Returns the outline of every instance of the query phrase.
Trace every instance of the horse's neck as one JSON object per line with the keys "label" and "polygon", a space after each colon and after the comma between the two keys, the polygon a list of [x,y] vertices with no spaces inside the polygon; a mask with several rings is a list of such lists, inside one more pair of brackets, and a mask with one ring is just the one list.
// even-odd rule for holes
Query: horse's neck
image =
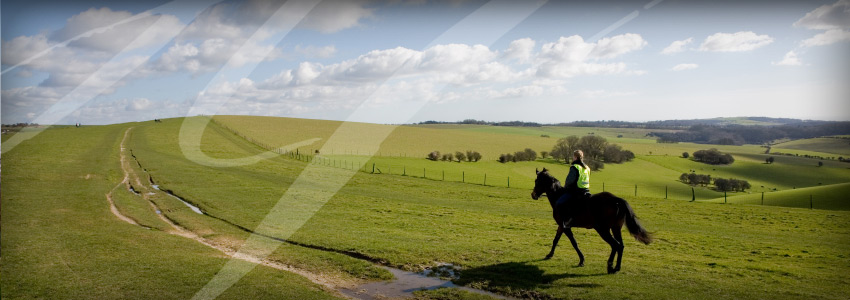
{"label": "horse's neck", "polygon": [[550,204],[553,208],[554,210],[555,206],[555,205],[559,198],[563,195],[566,190],[566,189],[561,186],[557,181],[553,185],[552,189],[546,193],[547,196],[549,200]]}

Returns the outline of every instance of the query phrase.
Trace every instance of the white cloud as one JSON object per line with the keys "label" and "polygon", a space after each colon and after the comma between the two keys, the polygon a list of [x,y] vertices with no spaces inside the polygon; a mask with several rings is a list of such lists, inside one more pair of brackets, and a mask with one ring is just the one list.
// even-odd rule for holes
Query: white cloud
{"label": "white cloud", "polygon": [[597,90],[586,90],[579,93],[579,97],[586,98],[608,98],[615,97],[632,96],[637,95],[637,92],[619,92],[615,91]]}
{"label": "white cloud", "polygon": [[850,31],[839,29],[832,29],[822,33],[818,34],[811,38],[805,40],[801,42],[801,46],[808,47],[828,45],[839,42],[844,41],[850,41]]}
{"label": "white cloud", "polygon": [[793,25],[799,27],[803,27],[811,29],[828,30],[835,29],[850,28],[850,0],[840,0],[833,4],[823,5],[808,13],[802,18],[795,22]]}
{"label": "white cloud", "polygon": [[299,45],[296,45],[295,52],[300,54],[308,58],[328,58],[332,57],[336,54],[337,50],[333,45],[326,46],[322,47],[310,46],[303,47]]}
{"label": "white cloud", "polygon": [[126,107],[126,110],[131,111],[140,111],[151,109],[152,101],[146,98],[138,98],[130,101]]}
{"label": "white cloud", "polygon": [[538,76],[549,77],[559,77],[568,78],[581,75],[592,75],[607,74],[628,73],[625,63],[595,63],[600,59],[611,59],[632,51],[641,49],[646,43],[639,34],[625,34],[600,40],[599,43],[587,43],[579,36],[562,37],[556,42],[544,44],[536,59],[535,65],[538,66],[536,72]]}
{"label": "white cloud", "polygon": [[510,60],[516,60],[521,63],[530,62],[533,56],[534,47],[536,42],[530,38],[525,38],[521,39],[515,40],[510,43],[508,48],[503,55],[505,59]]}
{"label": "white cloud", "polygon": [[373,16],[373,9],[365,8],[366,1],[327,0],[321,2],[307,15],[299,26],[312,29],[317,30],[323,33],[333,33],[345,29],[360,25],[360,20],[364,18],[369,18]]}
{"label": "white cloud", "polygon": [[681,71],[695,69],[699,67],[697,64],[689,63],[682,63],[684,64],[679,64],[670,69],[673,71]]}
{"label": "white cloud", "polygon": [[[217,85],[201,95],[210,106],[221,105],[220,109],[236,114],[289,115],[309,113],[323,114],[327,111],[338,111],[352,109],[366,99],[370,99],[369,105],[383,106],[415,101],[443,102],[495,99],[521,99],[564,94],[563,79],[583,75],[610,74],[642,74],[646,72],[629,70],[624,62],[598,62],[616,58],[645,46],[646,42],[637,34],[626,34],[605,39],[597,43],[588,43],[578,36],[564,37],[555,42],[545,44],[536,53],[533,46],[536,42],[530,38],[513,41],[503,53],[481,45],[453,44],[441,44],[419,51],[401,47],[370,51],[356,58],[328,65],[312,62],[302,62],[295,68],[284,70],[269,78],[255,82],[248,79]],[[608,93],[594,97],[625,95]],[[503,83],[510,83],[511,87],[503,87]]]}
{"label": "white cloud", "polygon": [[773,65],[792,66],[798,66],[802,65],[801,61],[799,60],[795,51],[789,51],[784,56],[782,61],[776,62],[772,62]]}
{"label": "white cloud", "polygon": [[170,15],[152,15],[148,13],[143,13],[136,15],[126,11],[114,11],[105,7],[98,9],[92,8],[69,18],[63,28],[53,33],[49,38],[57,42],[63,42],[81,35],[84,36],[70,42],[68,46],[84,48],[112,53],[120,52],[132,44],[134,48],[163,44],[173,37],[175,31],[181,30],[184,26],[177,17]]}
{"label": "white cloud", "polygon": [[640,35],[631,33],[620,35],[608,38],[603,38],[597,41],[595,46],[590,54],[591,57],[605,59],[617,57],[626,53],[642,49],[642,48],[648,44]]}
{"label": "white cloud", "polygon": [[691,37],[684,40],[676,41],[673,42],[667,47],[661,51],[661,54],[672,54],[682,52],[685,50],[685,46],[693,42],[693,38]]}
{"label": "white cloud", "polygon": [[742,32],[730,33],[716,33],[707,37],[701,45],[699,50],[704,51],[727,52],[735,52],[750,51],[769,44],[773,42],[773,39],[767,35],[757,35],[756,33],[749,31],[740,31]]}

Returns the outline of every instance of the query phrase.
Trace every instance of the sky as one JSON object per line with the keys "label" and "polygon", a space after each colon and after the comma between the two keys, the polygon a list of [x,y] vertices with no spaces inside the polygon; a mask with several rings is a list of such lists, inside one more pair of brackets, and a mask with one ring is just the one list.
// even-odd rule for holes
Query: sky
{"label": "sky", "polygon": [[327,1],[226,1],[204,0],[150,1],[3,1],[0,5],[2,42],[1,123],[26,122],[44,124],[109,124],[198,115],[257,115],[396,124],[467,119],[553,123],[587,120],[641,121],[750,116],[849,121],[850,112],[850,1],[593,1]]}

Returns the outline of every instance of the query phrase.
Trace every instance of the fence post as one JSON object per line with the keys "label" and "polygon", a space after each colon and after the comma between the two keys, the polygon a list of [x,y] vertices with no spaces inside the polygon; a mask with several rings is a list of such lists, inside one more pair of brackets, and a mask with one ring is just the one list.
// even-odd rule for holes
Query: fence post
{"label": "fence post", "polygon": [[406,176],[406,166],[403,166],[403,174],[401,175]]}
{"label": "fence post", "polygon": [[692,187],[692,200],[691,200],[692,202],[695,201],[695,194],[694,187]]}
{"label": "fence post", "polygon": [[442,181],[445,181],[445,170],[442,170]]}
{"label": "fence post", "polygon": [[374,174],[375,170],[375,163],[373,163],[372,173]]}
{"label": "fence post", "polygon": [[724,191],[724,203],[727,203],[727,193],[728,192]]}
{"label": "fence post", "polygon": [[462,174],[462,182],[465,183],[465,171],[463,171]]}
{"label": "fence post", "polygon": [[668,186],[665,185],[665,199],[668,199]]}
{"label": "fence post", "polygon": [[510,188],[510,179],[508,175],[507,180],[507,187]]}
{"label": "fence post", "polygon": [[485,172],[484,174],[484,178],[483,185],[486,186],[486,179],[487,177]]}
{"label": "fence post", "polygon": [[810,196],[810,209],[813,209],[813,201],[811,193]]}
{"label": "fence post", "polygon": [[605,192],[605,184],[603,181],[602,186],[602,191]]}
{"label": "fence post", "polygon": [[426,174],[426,170],[424,167],[423,169],[423,178],[427,178]]}
{"label": "fence post", "polygon": [[637,190],[638,188],[636,183],[635,188],[635,197],[637,197]]}

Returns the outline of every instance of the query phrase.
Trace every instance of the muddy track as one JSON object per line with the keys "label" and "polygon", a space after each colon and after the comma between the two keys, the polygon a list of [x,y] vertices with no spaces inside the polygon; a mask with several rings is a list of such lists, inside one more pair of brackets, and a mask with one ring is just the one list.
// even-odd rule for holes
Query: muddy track
{"label": "muddy track", "polygon": [[133,219],[122,214],[115,205],[112,194],[123,185],[129,189],[129,175],[125,168],[125,164],[127,163],[126,157],[124,155],[125,147],[125,143],[128,137],[129,132],[133,128],[129,128],[125,131],[120,147],[120,163],[124,171],[122,181],[120,182],[112,189],[106,194],[106,198],[110,208],[110,210],[115,216],[121,220],[134,225],[141,226],[147,228],[147,227],[141,225]]}
{"label": "muddy track", "polygon": [[[172,229],[167,231],[169,233],[191,239],[209,247],[220,251],[230,257],[266,266],[280,270],[291,272],[302,276],[322,286],[327,290],[340,297],[348,297],[339,291],[339,289],[351,286],[333,280],[325,276],[272,261],[260,259],[243,253],[239,253],[235,250],[215,243],[207,239],[202,238],[197,234],[179,225],[169,218],[163,213],[156,213],[160,220],[169,225]],[[112,194],[122,186],[131,191],[134,189],[132,183],[138,188],[145,187],[139,177],[129,165],[128,154],[132,155],[131,151],[126,148],[126,142],[130,132],[134,128],[128,128],[125,132],[120,147],[120,161],[123,174],[123,178],[106,196],[112,213],[121,220],[133,225],[149,228],[140,224],[131,218],[122,214],[116,207],[112,198]],[[160,212],[162,211],[154,202],[149,199],[150,193],[133,193],[149,203],[155,211]]]}
{"label": "muddy track", "polygon": [[507,297],[489,292],[455,285],[449,281],[442,280],[416,273],[409,272],[387,266],[385,261],[368,256],[361,253],[330,248],[287,240],[261,233],[257,233],[250,229],[225,219],[202,212],[206,216],[223,222],[248,233],[255,234],[279,242],[322,251],[335,253],[370,262],[389,271],[395,276],[396,280],[389,282],[376,282],[359,285],[353,282],[339,279],[265,259],[261,259],[207,239],[181,226],[166,215],[166,211],[161,210],[150,198],[158,193],[164,193],[187,203],[192,204],[168,190],[161,190],[154,187],[154,179],[150,176],[143,182],[140,175],[132,168],[128,156],[129,155],[142,171],[147,172],[133,153],[125,145],[132,127],[126,130],[120,146],[120,159],[122,171],[124,176],[121,182],[107,194],[110,210],[120,219],[131,224],[150,229],[129,217],[122,215],[115,205],[111,194],[122,185],[130,192],[148,202],[152,209],[157,212],[157,217],[172,228],[166,232],[194,240],[202,244],[215,249],[233,258],[273,268],[298,274],[323,287],[328,291],[339,297],[353,299],[383,299],[406,298],[412,296],[411,290],[432,289],[438,287],[454,287],[471,292],[490,296],[494,298],[507,299]]}

